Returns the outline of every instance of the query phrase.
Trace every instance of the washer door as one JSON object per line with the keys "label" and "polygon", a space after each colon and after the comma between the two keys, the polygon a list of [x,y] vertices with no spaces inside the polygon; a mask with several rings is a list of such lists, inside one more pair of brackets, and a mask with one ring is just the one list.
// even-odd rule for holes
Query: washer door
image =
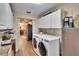
{"label": "washer door", "polygon": [[37,48],[37,42],[35,38],[33,38],[33,47],[36,48]]}
{"label": "washer door", "polygon": [[46,56],[47,54],[46,48],[45,47],[43,43],[44,42],[39,42],[38,46],[40,54],[42,55],[40,56]]}

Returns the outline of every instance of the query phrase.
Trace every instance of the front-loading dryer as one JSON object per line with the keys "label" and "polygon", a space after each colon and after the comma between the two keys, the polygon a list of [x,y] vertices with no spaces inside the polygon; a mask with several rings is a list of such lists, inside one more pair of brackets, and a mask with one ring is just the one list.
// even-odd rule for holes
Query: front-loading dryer
{"label": "front-loading dryer", "polygon": [[44,56],[48,55],[47,54],[47,50],[46,47],[41,40],[38,45],[38,47],[39,55]]}
{"label": "front-loading dryer", "polygon": [[[48,35],[47,37],[47,35],[43,35],[40,39],[41,39],[38,45],[38,51],[39,51],[38,55],[43,56],[59,56],[59,52],[60,54],[59,50],[60,46],[59,48],[59,37],[51,36]],[[45,38],[45,36],[46,36],[46,37]]]}
{"label": "front-loading dryer", "polygon": [[40,41],[40,39],[38,35],[39,34],[35,34],[33,35],[32,44],[34,52],[38,55],[39,53],[38,49],[38,45]]}
{"label": "front-loading dryer", "polygon": [[32,43],[33,50],[36,52],[37,50],[37,39],[39,39],[35,36],[33,36]]}

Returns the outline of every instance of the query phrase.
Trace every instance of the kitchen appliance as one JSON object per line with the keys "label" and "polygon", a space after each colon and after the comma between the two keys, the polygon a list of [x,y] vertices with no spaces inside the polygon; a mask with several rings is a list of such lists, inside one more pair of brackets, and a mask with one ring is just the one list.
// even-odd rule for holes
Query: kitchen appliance
{"label": "kitchen appliance", "polygon": [[70,17],[69,18],[69,26],[70,28],[74,27],[74,21],[72,16]]}
{"label": "kitchen appliance", "polygon": [[69,17],[66,17],[64,18],[63,27],[68,28],[69,28]]}
{"label": "kitchen appliance", "polygon": [[38,45],[40,41],[39,36],[35,35],[33,35],[32,43],[33,49],[38,55]]}
{"label": "kitchen appliance", "polygon": [[34,36],[38,36],[37,43],[37,47],[36,51],[34,50],[39,56],[59,56],[60,52],[59,54],[59,37],[48,35],[41,34],[37,34]]}
{"label": "kitchen appliance", "polygon": [[38,47],[40,55],[45,56],[47,55],[47,51],[45,46],[41,40],[38,45]]}
{"label": "kitchen appliance", "polygon": [[32,40],[33,51],[34,49],[35,53],[37,49],[37,39],[35,35]]}
{"label": "kitchen appliance", "polygon": [[71,28],[75,26],[74,25],[73,21],[74,23],[73,18],[72,16],[70,17],[64,17],[63,27],[67,28]]}

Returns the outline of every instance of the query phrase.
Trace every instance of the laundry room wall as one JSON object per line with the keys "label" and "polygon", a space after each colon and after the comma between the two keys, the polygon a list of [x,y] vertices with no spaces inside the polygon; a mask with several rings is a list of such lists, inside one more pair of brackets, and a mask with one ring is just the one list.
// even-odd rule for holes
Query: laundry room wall
{"label": "laundry room wall", "polygon": [[57,6],[50,10],[62,9],[63,14],[62,12],[63,15],[61,16],[73,16],[74,19],[78,14],[79,16],[79,4],[77,3],[62,3],[61,5]]}
{"label": "laundry room wall", "polygon": [[62,35],[60,33],[61,29],[57,28],[41,28],[40,30],[39,28],[39,32],[43,32],[45,34],[53,35],[57,36]]}

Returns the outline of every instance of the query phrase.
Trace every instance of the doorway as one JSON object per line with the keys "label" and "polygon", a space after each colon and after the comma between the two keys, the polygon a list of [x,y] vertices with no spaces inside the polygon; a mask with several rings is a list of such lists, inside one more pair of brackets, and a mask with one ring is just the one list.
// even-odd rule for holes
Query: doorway
{"label": "doorway", "polygon": [[33,35],[32,30],[32,23],[33,25],[32,20],[29,20],[24,18],[20,18],[19,27],[20,25],[20,31],[19,29],[20,33],[19,48],[19,52],[23,55],[30,55],[28,56],[32,55],[36,55],[33,50],[32,45],[32,33]]}
{"label": "doorway", "polygon": [[26,36],[28,41],[31,40],[32,40],[32,20],[28,20],[28,19],[21,18],[20,21],[20,36]]}

